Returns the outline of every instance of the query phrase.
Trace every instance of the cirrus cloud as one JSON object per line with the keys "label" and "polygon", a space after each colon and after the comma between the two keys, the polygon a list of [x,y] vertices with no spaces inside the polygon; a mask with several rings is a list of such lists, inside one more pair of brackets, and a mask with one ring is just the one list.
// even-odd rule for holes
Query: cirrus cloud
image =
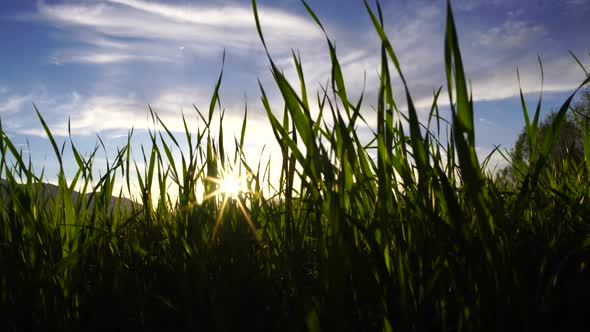
{"label": "cirrus cloud", "polygon": [[[66,30],[78,43],[76,51],[68,50],[57,50],[52,59],[58,63],[76,62],[100,64],[135,60],[148,61],[176,61],[180,60],[179,49],[185,52],[189,51],[201,55],[218,55],[220,50],[225,48],[234,52],[251,52],[260,50],[260,42],[255,28],[252,8],[235,5],[218,6],[208,5],[172,5],[134,0],[109,0],[96,3],[91,3],[80,1],[52,4],[42,1],[38,2],[38,18]],[[319,29],[310,19],[276,9],[260,7],[261,22],[265,28],[265,38],[279,48],[290,45],[295,42],[318,41],[322,36]]]}

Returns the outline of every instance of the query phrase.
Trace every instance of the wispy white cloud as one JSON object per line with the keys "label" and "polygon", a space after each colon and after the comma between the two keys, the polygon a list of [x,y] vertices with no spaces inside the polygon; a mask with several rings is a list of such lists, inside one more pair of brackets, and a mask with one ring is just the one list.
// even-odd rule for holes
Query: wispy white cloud
{"label": "wispy white cloud", "polygon": [[[260,42],[255,28],[252,8],[235,5],[175,5],[133,0],[109,0],[96,3],[77,1],[54,4],[38,1],[38,10],[40,18],[54,25],[62,27],[74,39],[83,40],[77,51],[85,56],[73,56],[58,50],[54,56],[59,63],[74,62],[109,63],[133,59],[146,61],[179,60],[178,52],[179,48],[202,55],[218,55],[222,48],[238,52],[249,52],[260,49]],[[319,29],[310,19],[276,9],[261,7],[260,12],[261,23],[265,26],[265,36],[269,42],[280,48],[291,44],[296,41],[317,41],[321,36]]]}
{"label": "wispy white cloud", "polygon": [[[251,8],[234,5],[175,5],[135,0],[110,0],[97,3],[75,1],[58,4],[39,3],[39,12],[44,19],[63,27],[84,44],[77,48],[59,50],[53,55],[58,63],[81,62],[100,64],[140,61],[180,61],[187,52],[219,56],[219,51],[225,47],[230,51],[247,52],[260,49],[260,43],[255,29]],[[566,61],[568,54],[556,56],[551,49],[542,50],[537,47],[547,35],[547,29],[541,25],[524,21],[517,15],[508,15],[505,21],[491,27],[479,26],[461,30],[469,31],[460,36],[468,75],[472,82],[476,99],[488,100],[513,96],[519,93],[515,78],[515,68],[521,66],[525,83],[528,75],[518,61],[525,59],[536,62],[536,52],[550,59],[545,66],[548,72],[575,72],[575,64]],[[405,14],[395,16],[386,23],[386,29],[391,39],[418,106],[425,108],[430,106],[433,90],[446,83],[444,75],[443,52],[445,9],[440,3],[418,2],[403,9]],[[289,77],[297,78],[289,56],[291,48],[301,49],[306,78],[313,90],[330,77],[330,61],[322,34],[311,20],[291,13],[270,8],[261,8],[261,19],[268,43]],[[368,94],[377,90],[380,61],[379,42],[371,25],[365,27],[368,31],[350,35],[340,33],[338,26],[331,30],[338,45],[338,53],[350,92],[358,93],[363,86],[366,72]],[[546,88],[567,89],[572,87],[572,76],[547,75]],[[464,10],[484,5],[483,0],[463,0],[455,3]],[[530,78],[537,79],[538,69],[532,65]],[[395,81],[397,92],[401,89],[400,81]],[[554,62],[558,64],[555,70],[550,67]],[[398,12],[395,7],[390,10],[390,14]],[[365,40],[361,45],[355,38]],[[490,5],[502,4],[498,0]],[[440,98],[443,103],[448,99]]]}
{"label": "wispy white cloud", "polygon": [[[88,96],[76,93],[50,100],[44,100],[39,103],[39,108],[54,137],[61,138],[69,136],[68,123],[72,134],[79,140],[84,136],[87,140],[96,134],[107,140],[105,144],[112,144],[109,140],[125,136],[133,127],[136,132],[163,128],[158,124],[153,124],[148,106],[160,117],[170,131],[180,133],[177,137],[182,138],[185,129],[182,120],[182,113],[186,117],[190,131],[195,134],[198,128],[203,129],[204,124],[193,108],[193,104],[201,110],[206,110],[210,99],[210,90],[197,87],[178,87],[162,91],[153,99],[145,101],[133,93],[126,96],[102,95]],[[280,169],[280,150],[268,121],[259,106],[249,105],[244,151],[246,159],[254,165],[261,161],[259,158],[264,150],[263,160],[275,155],[271,162],[273,169]],[[229,99],[221,105],[226,111],[223,120],[223,129],[226,151],[230,156],[233,152],[234,146],[233,137],[239,137],[243,119],[244,100]],[[28,117],[26,122],[13,121],[10,132],[17,135],[46,137],[44,130],[35,117]],[[216,140],[220,125],[219,118],[221,110],[217,109],[210,127],[212,135]],[[137,138],[133,144],[138,144]]]}
{"label": "wispy white cloud", "polygon": [[[194,52],[196,48],[213,50],[226,46],[246,50],[260,47],[250,8],[235,6],[171,5],[135,0],[113,0],[91,3],[77,1],[55,4],[40,2],[39,10],[44,19],[63,27],[76,38],[86,42],[80,49],[64,49],[58,54],[64,62],[110,63],[124,61],[174,61],[185,52]],[[545,74],[545,91],[565,91],[573,88],[579,81],[580,71],[566,52],[558,53],[550,49],[541,49],[539,44],[548,32],[542,25],[517,21],[509,14],[504,21],[492,26],[462,27],[462,20],[457,21],[460,31],[467,30],[460,37],[466,67],[476,101],[504,99],[518,95],[516,68],[520,67],[524,93],[538,91],[540,77],[535,54],[540,53],[544,60]],[[422,109],[428,109],[431,103],[433,90],[446,83],[443,60],[445,8],[440,3],[420,2],[401,11],[392,6],[386,14],[386,29],[398,56],[417,106]],[[154,99],[142,101],[135,97],[86,96],[69,108],[64,108],[55,114],[68,114],[77,111],[72,117],[73,129],[81,134],[105,130],[145,126],[137,123],[145,118],[148,102],[165,117],[169,114],[171,122],[179,124],[179,105],[190,109],[191,101],[209,101],[210,94],[195,95],[195,90],[188,92],[177,89],[161,89]],[[326,82],[330,75],[330,60],[323,37],[313,22],[293,14],[268,8],[261,8],[261,16],[271,50],[278,50],[277,63],[284,68],[287,76],[296,80],[297,76],[288,54],[292,48],[300,48],[306,77],[310,93]],[[367,74],[365,106],[375,105],[379,79],[377,72],[380,66],[380,42],[371,25],[353,35],[344,34],[337,26],[327,30],[332,32],[338,45],[338,53],[351,99],[357,98]],[[241,97],[230,108],[235,115],[236,123],[241,122]],[[401,83],[398,78],[394,82],[394,95],[403,97]],[[448,97],[443,94],[439,100],[441,105],[448,104]],[[259,115],[265,113],[258,107]],[[279,104],[281,98],[274,98]],[[256,114],[256,108],[249,113]]]}
{"label": "wispy white cloud", "polygon": [[[32,95],[11,95],[4,98],[0,96],[0,113],[4,114],[7,113],[12,113],[17,112],[21,110],[24,104],[32,102]],[[4,90],[6,91],[2,93],[8,92],[8,90]]]}
{"label": "wispy white cloud", "polygon": [[55,60],[61,63],[80,63],[103,64],[134,61],[155,61],[170,62],[170,59],[165,58],[158,56],[140,56],[123,53],[104,53],[82,52],[78,52],[71,54],[65,54],[60,56],[56,56]]}
{"label": "wispy white cloud", "polygon": [[485,5],[492,6],[497,6],[503,3],[504,0],[457,0],[452,2],[452,3],[458,10],[463,11],[473,11]]}
{"label": "wispy white cloud", "polygon": [[546,36],[546,30],[543,26],[536,24],[536,25],[521,21],[506,21],[501,26],[492,28],[482,33],[479,38],[479,44],[486,47],[499,48],[526,48],[531,44],[540,40]]}
{"label": "wispy white cloud", "polygon": [[[484,101],[499,100],[517,96],[519,92],[516,69],[520,69],[522,87],[525,94],[539,91],[541,75],[537,59],[538,54],[543,62],[545,80],[543,88],[545,92],[560,92],[572,90],[583,80],[583,73],[565,49],[559,50],[550,47],[552,40],[546,27],[539,23],[516,20],[521,15],[517,10],[492,26],[481,25],[469,26],[459,18],[456,23],[459,27],[459,36],[466,73],[472,87],[475,101]],[[449,100],[446,94],[446,80],[444,72],[444,36],[445,8],[439,4],[421,3],[402,12],[409,14],[407,19],[391,20],[386,29],[390,38],[410,87],[416,105],[423,110],[428,109],[432,101],[433,90],[441,86],[445,87],[439,101],[439,105],[448,105]],[[379,68],[379,60],[378,43],[367,43],[365,55],[347,65],[343,65],[343,70],[350,73],[347,77],[356,78],[357,87],[361,87],[364,70]],[[368,71],[368,87],[377,85],[378,76]],[[394,93],[401,97],[402,86],[400,80],[395,80]],[[466,1],[475,6],[483,5],[483,1]],[[501,5],[500,1],[490,5]],[[391,67],[392,73],[396,71]]]}
{"label": "wispy white cloud", "polygon": [[590,1],[588,0],[567,0],[566,3],[567,5],[577,7],[579,6],[590,5]]}
{"label": "wispy white cloud", "polygon": [[[251,29],[254,21],[253,16],[252,9],[248,7],[203,7],[175,6],[135,0],[107,0],[110,2],[125,5],[135,9],[165,17],[179,22],[198,24],[221,28],[242,28]],[[281,34],[294,35],[305,38],[306,35],[312,37],[317,36],[316,29],[305,31],[294,32],[292,29],[297,26],[304,28],[315,27],[311,21],[285,12],[274,9],[265,9],[263,6],[260,11],[263,22],[268,28]]]}
{"label": "wispy white cloud", "polygon": [[[53,101],[39,103],[39,107],[54,136],[68,136],[68,120],[73,135],[92,136],[103,131],[126,131],[132,128],[145,129],[149,128],[147,103],[143,104],[134,95],[124,96],[84,96],[76,92]],[[39,136],[45,136],[44,130],[33,122],[16,130],[20,134]]]}
{"label": "wispy white cloud", "polygon": [[[145,130],[153,128],[150,113],[150,107],[164,122],[169,129],[175,132],[184,132],[184,127],[182,121],[182,112],[186,115],[188,119],[198,119],[192,105],[202,110],[207,108],[210,97],[210,90],[198,87],[178,87],[161,91],[154,99],[145,100],[132,93],[125,96],[113,95],[85,95],[75,92],[68,95],[52,99],[35,100],[53,135],[60,137],[68,136],[68,121],[73,135],[88,136],[105,133],[112,136],[122,135],[132,128]],[[243,120],[244,100],[230,99],[221,106],[228,110],[224,118],[225,129],[228,134],[238,133]],[[18,134],[41,136],[45,136],[43,129],[39,126],[35,118],[31,117],[27,123],[13,122],[13,131]],[[257,135],[264,131],[261,121],[267,121],[259,115],[263,112],[255,112],[247,118],[257,130]],[[221,110],[216,110],[216,120]],[[34,98],[27,95],[27,100]]]}
{"label": "wispy white cloud", "polygon": [[[566,54],[562,56],[557,56],[543,61],[544,73],[544,77],[543,92],[559,92],[570,91],[574,89],[581,83],[584,78],[584,74],[576,64],[573,59]],[[519,87],[515,67],[507,66],[504,68],[498,68],[486,78],[479,78],[474,84],[474,97],[478,100],[492,100],[503,99],[514,96],[519,93]],[[541,88],[541,72],[537,60],[531,57],[528,61],[512,62],[513,65],[519,65],[521,77],[522,89],[525,94],[532,93],[538,93]]]}

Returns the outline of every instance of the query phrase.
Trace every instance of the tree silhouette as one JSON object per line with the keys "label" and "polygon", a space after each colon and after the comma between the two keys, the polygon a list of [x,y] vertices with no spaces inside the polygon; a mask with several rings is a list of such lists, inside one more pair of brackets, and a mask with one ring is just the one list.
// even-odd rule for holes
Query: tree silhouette
{"label": "tree silhouette", "polygon": [[[590,88],[583,90],[568,114],[557,136],[556,141],[548,156],[548,164],[560,169],[564,159],[578,164],[584,160],[584,148],[583,139],[585,126],[590,131]],[[511,165],[499,170],[496,176],[497,183],[507,186],[515,185],[517,182],[519,171],[526,169],[531,161],[530,156],[531,147],[526,128],[523,128],[509,154],[511,161]],[[536,140],[537,149],[539,149],[558,112],[552,111],[539,125]]]}

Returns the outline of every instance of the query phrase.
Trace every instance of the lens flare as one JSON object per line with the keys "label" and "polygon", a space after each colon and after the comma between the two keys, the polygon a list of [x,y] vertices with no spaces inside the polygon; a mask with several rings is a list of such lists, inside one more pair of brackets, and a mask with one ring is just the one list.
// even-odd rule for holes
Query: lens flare
{"label": "lens flare", "polygon": [[251,219],[245,203],[246,198],[240,194],[250,192],[248,188],[245,176],[230,169],[221,171],[221,176],[217,178],[209,177],[206,180],[218,184],[217,189],[207,194],[203,198],[204,201],[210,199],[221,199],[221,207],[213,231],[211,238],[211,242],[215,241],[217,234],[222,223],[222,217],[229,206],[236,206],[239,210],[258,241],[260,241],[259,235],[255,226]]}
{"label": "lens flare", "polygon": [[239,194],[245,190],[241,180],[236,174],[225,174],[223,178],[219,182],[220,187],[219,190],[221,194],[227,195],[233,198],[237,198]]}

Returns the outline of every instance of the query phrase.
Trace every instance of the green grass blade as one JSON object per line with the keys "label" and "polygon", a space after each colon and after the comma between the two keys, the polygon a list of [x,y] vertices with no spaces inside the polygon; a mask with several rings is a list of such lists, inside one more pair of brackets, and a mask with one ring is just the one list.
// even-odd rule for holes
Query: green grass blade
{"label": "green grass blade", "polygon": [[62,155],[46,123],[36,106],[37,105],[33,105],[33,106],[42,125],[44,130],[48,137],[53,148],[61,169],[63,172],[63,164]]}

